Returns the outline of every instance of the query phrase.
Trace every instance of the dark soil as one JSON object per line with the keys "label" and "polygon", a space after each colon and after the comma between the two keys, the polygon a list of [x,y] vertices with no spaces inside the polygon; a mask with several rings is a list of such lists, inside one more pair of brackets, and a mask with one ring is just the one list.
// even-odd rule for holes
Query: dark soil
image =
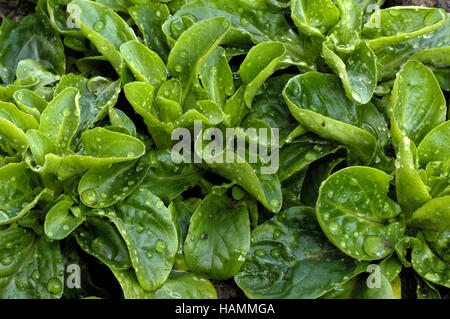
{"label": "dark soil", "polygon": [[3,20],[5,17],[15,21],[19,21],[23,17],[34,10],[35,4],[28,1],[20,0],[0,0],[0,20]]}

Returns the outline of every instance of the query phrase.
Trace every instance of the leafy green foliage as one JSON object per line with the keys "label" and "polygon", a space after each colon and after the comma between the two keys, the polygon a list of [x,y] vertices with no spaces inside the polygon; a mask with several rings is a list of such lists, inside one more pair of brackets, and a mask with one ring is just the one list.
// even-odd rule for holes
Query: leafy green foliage
{"label": "leafy green foliage", "polygon": [[[232,279],[248,298],[401,299],[403,287],[416,287],[417,298],[439,298],[448,294],[450,275],[450,129],[448,119],[448,93],[450,86],[450,18],[442,9],[419,7],[382,8],[383,0],[50,0],[38,1],[34,12],[17,23],[5,18],[0,29],[0,291],[0,298],[77,298],[118,297],[142,299],[217,298],[216,282]],[[122,293],[109,290],[114,284],[96,278],[116,279]],[[79,281],[81,288],[68,287]]]}

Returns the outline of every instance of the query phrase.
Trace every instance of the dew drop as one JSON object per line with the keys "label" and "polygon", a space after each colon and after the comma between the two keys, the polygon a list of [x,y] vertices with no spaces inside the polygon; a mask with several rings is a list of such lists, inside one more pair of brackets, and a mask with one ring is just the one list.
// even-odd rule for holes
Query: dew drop
{"label": "dew drop", "polygon": [[386,247],[384,243],[383,242],[382,238],[372,235],[370,235],[365,237],[363,244],[363,249],[367,255],[371,256],[372,257],[382,257],[386,251]]}
{"label": "dew drop", "polygon": [[255,255],[259,257],[263,257],[267,254],[266,253],[264,250],[260,249],[259,249],[255,251]]}
{"label": "dew drop", "polygon": [[183,67],[179,64],[178,63],[175,67],[175,71],[179,73],[183,71]]}
{"label": "dew drop", "polygon": [[60,280],[56,278],[52,277],[48,282],[47,286],[47,290],[51,293],[56,294],[60,292],[61,292],[62,288],[62,284]]}
{"label": "dew drop", "polygon": [[64,108],[63,115],[66,117],[71,115],[71,111],[67,108],[65,110]]}
{"label": "dew drop", "polygon": [[8,257],[6,257],[2,259],[1,260],[0,262],[5,266],[9,265],[10,263],[11,265],[12,259],[9,255]]}
{"label": "dew drop", "polygon": [[270,205],[273,207],[278,207],[280,204],[279,200],[275,199],[273,199],[270,201]]}
{"label": "dew drop", "polygon": [[275,230],[273,234],[273,239],[275,239],[275,240],[280,238],[281,236],[281,231],[277,230]]}
{"label": "dew drop", "polygon": [[332,222],[328,225],[328,229],[330,233],[335,235],[339,233],[340,228],[338,224],[336,222]]}
{"label": "dew drop", "polygon": [[276,258],[280,257],[280,253],[279,249],[275,249],[277,248],[271,250],[271,256],[275,258]]}
{"label": "dew drop", "polygon": [[34,281],[38,281],[40,276],[38,270],[34,270],[31,275],[31,276]]}
{"label": "dew drop", "polygon": [[103,21],[100,20],[96,22],[94,26],[95,31],[100,32],[104,30],[105,25]]}
{"label": "dew drop", "polygon": [[155,248],[157,252],[162,253],[165,251],[166,251],[167,246],[165,242],[161,240],[158,240],[155,245]]}
{"label": "dew drop", "polygon": [[83,202],[87,204],[88,206],[95,205],[97,204],[98,200],[98,196],[95,190],[93,189],[88,189],[81,194],[81,198]]}

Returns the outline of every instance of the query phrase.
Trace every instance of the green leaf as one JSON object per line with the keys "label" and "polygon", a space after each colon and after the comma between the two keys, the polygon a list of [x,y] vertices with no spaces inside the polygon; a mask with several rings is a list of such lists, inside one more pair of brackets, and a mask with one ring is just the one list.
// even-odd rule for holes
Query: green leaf
{"label": "green leaf", "polygon": [[414,212],[411,217],[407,222],[408,227],[419,229],[426,231],[435,231],[437,232],[450,231],[450,196],[444,196],[446,197],[441,197],[430,200]]}
{"label": "green leaf", "polygon": [[42,111],[47,107],[48,103],[42,98],[31,90],[23,89],[14,92],[13,98],[19,109],[26,113],[34,116],[36,120],[39,120]]}
{"label": "green leaf", "polygon": [[129,8],[128,12],[143,36],[145,45],[160,56],[166,62],[170,51],[164,34],[162,30],[162,25],[169,17],[169,11],[166,5],[162,3],[144,2],[143,3],[139,3],[135,6]]}
{"label": "green leaf", "polygon": [[448,288],[450,287],[450,270],[447,263],[434,253],[428,246],[424,238],[423,237],[422,233],[419,233],[417,240],[412,250],[411,255],[411,262],[414,269],[417,273],[425,279],[433,283],[444,286]]}
{"label": "green leaf", "polygon": [[80,123],[77,130],[74,141],[78,141],[80,134],[86,130],[93,127],[95,123],[103,119],[108,113],[108,109],[116,104],[120,91],[120,81],[111,81],[103,77],[98,76],[88,79],[84,77],[73,74],[68,74],[62,77],[55,90],[55,95],[59,94],[68,87],[77,88],[80,93],[78,104],[80,115]]}
{"label": "green leaf", "polygon": [[137,80],[140,81],[145,81],[151,84],[156,90],[160,87],[162,83],[166,81],[167,77],[167,71],[164,63],[158,55],[136,40],[135,40],[124,43],[120,47],[120,52]]}
{"label": "green leaf", "polygon": [[39,237],[23,228],[13,226],[0,232],[0,258],[1,262],[0,271],[0,298],[5,299],[58,299],[62,296],[64,285],[64,267],[58,241],[52,241],[44,236]]}
{"label": "green leaf", "polygon": [[362,21],[362,11],[360,6],[352,0],[337,0],[337,4],[339,8],[341,19],[337,25],[333,28],[328,40],[338,52],[349,54],[355,50],[360,41],[360,37]]}
{"label": "green leaf", "polygon": [[209,170],[239,185],[256,198],[263,205],[272,212],[278,213],[282,206],[282,198],[280,181],[275,173],[277,168],[275,159],[268,168],[260,163],[250,163],[246,161],[246,158],[242,158],[241,150],[237,152],[228,148],[219,151],[213,155],[204,153],[202,142],[203,132],[201,132],[195,142],[195,150],[197,155],[205,161],[204,166]]}
{"label": "green leaf", "polygon": [[140,286],[135,274],[130,270],[124,271],[112,270],[121,285],[125,299],[217,299],[217,293],[213,285],[209,281],[191,273],[183,272],[171,272],[169,277],[161,288],[153,292],[147,292]]}
{"label": "green leaf", "polygon": [[[309,166],[307,170],[305,175],[303,184],[309,187],[303,187],[298,191],[300,198],[305,205],[315,207],[318,198],[320,185],[324,181],[329,177],[334,169],[346,159],[344,157],[337,158],[333,154],[322,158],[316,161]],[[287,180],[287,182],[291,181],[295,183],[296,174],[294,176]]]}
{"label": "green leaf", "polygon": [[201,171],[192,164],[182,163],[174,163],[169,149],[163,150],[153,151],[149,153],[150,168],[143,182],[143,187],[149,189],[154,194],[167,202],[174,199],[183,192],[195,186],[198,182],[201,176]]}
{"label": "green leaf", "polygon": [[153,292],[148,292],[143,289],[140,285],[137,279],[135,274],[132,269],[124,270],[119,270],[111,268],[111,270],[118,281],[122,289],[123,294],[125,299],[153,299]]}
{"label": "green leaf", "polygon": [[340,285],[338,285],[332,290],[320,297],[322,299],[351,299],[353,291],[355,287],[358,282],[358,277],[354,277]]}
{"label": "green leaf", "polygon": [[357,299],[395,299],[393,288],[389,280],[385,277],[383,273],[379,273],[379,287],[370,287],[366,284],[366,280],[362,280],[358,283],[354,289],[352,298]]}
{"label": "green leaf", "polygon": [[136,127],[132,120],[122,111],[119,109],[114,108],[110,108],[109,111],[109,117],[111,124],[111,125],[125,129],[128,133],[130,135],[134,137],[136,137]]}
{"label": "green leaf", "polygon": [[187,270],[188,268],[185,261],[183,249],[184,244],[188,231],[191,217],[200,204],[202,199],[196,198],[189,198],[185,200],[180,196],[179,196],[170,203],[169,207],[168,207],[174,219],[176,225],[179,243],[179,246],[174,266],[174,269],[179,270]]}
{"label": "green leaf", "polygon": [[381,272],[386,278],[389,282],[392,282],[400,273],[402,269],[402,264],[398,258],[395,254],[391,254],[393,255],[387,257],[379,263],[380,270]]}
{"label": "green leaf", "polygon": [[374,54],[365,41],[360,41],[350,54],[334,52],[335,48],[331,46],[331,42],[324,42],[322,53],[327,63],[342,80],[347,97],[354,102],[361,104],[366,104],[370,102],[375,91],[377,83],[377,71],[375,55]]}
{"label": "green leaf", "polygon": [[244,100],[247,107],[251,108],[253,99],[265,81],[277,70],[283,65],[282,60],[285,54],[285,48],[283,44],[279,42],[263,42],[253,47],[248,53],[239,70],[239,74],[244,85],[246,85],[244,96]]}
{"label": "green leaf", "polygon": [[39,130],[53,142],[56,147],[56,151],[61,151],[70,146],[72,138],[73,138],[78,128],[80,121],[80,111],[78,102],[80,95],[78,90],[73,88],[68,88],[64,90],[53,99],[42,113],[40,123]]}
{"label": "green leaf", "polygon": [[55,174],[60,181],[81,173],[92,168],[98,168],[106,165],[134,160],[142,156],[145,152],[145,145],[138,139],[127,135],[111,131],[104,128],[97,127],[91,130],[87,130],[81,134],[80,143],[80,152],[76,154],[70,152],[61,156],[50,153],[45,155],[45,163],[31,168],[35,171],[42,174]]}
{"label": "green leaf", "polygon": [[450,45],[450,23],[449,14],[447,14],[447,20],[445,24],[435,30],[415,38],[389,45],[377,52],[376,51],[377,61],[379,68],[379,72],[383,79],[388,79],[392,78],[415,52],[426,49],[444,47]]}
{"label": "green leaf", "polygon": [[377,53],[386,46],[391,45],[426,34],[444,25],[447,19],[447,14],[443,9],[418,7],[394,7],[381,10],[374,13],[364,27],[362,33],[363,37],[369,40],[368,43],[374,52]]}
{"label": "green leaf", "polygon": [[293,0],[291,3],[291,16],[299,31],[309,36],[324,39],[327,32],[338,23],[340,14],[338,9],[331,0]]}
{"label": "green leaf", "polygon": [[171,79],[163,83],[159,89],[156,95],[156,107],[154,112],[159,119],[164,122],[170,122],[175,120],[181,116],[183,111],[180,104],[181,102],[181,92],[182,90],[180,82],[176,79]]}
{"label": "green leaf", "polygon": [[34,207],[42,194],[42,192],[36,196],[33,190],[31,182],[31,176],[27,168],[26,164],[22,162],[23,163],[12,163],[0,168],[0,225],[11,223],[19,219]]}
{"label": "green leaf", "polygon": [[213,285],[207,280],[195,274],[187,272],[171,272],[170,276],[161,288],[154,292],[154,298],[159,299],[217,299],[217,292]]}
{"label": "green leaf", "polygon": [[232,70],[230,68],[225,54],[225,50],[221,47],[217,47],[208,57],[202,65],[200,71],[200,77],[202,85],[208,91],[210,99],[215,102],[221,107],[223,108],[227,100],[227,97],[234,94],[235,89]]}
{"label": "green leaf", "polygon": [[393,252],[394,245],[402,238],[405,227],[403,216],[399,205],[388,197],[389,185],[389,175],[377,169],[366,167],[349,167],[336,172],[325,181],[320,188],[316,209],[318,221],[326,235],[337,247],[350,256],[362,260],[374,260],[383,258]]}
{"label": "green leaf", "polygon": [[149,156],[145,156],[138,160],[111,164],[105,167],[96,168],[88,170],[82,177],[78,185],[78,191],[81,201],[87,206],[95,208],[102,208],[112,206],[125,198],[134,191],[144,179],[150,166]]}
{"label": "green leaf", "polygon": [[429,131],[445,121],[446,115],[446,101],[437,81],[431,70],[416,61],[407,62],[396,78],[389,107],[391,113],[390,117],[391,121],[391,132],[395,144],[399,142],[403,136],[408,136],[417,146]]}
{"label": "green leaf", "polygon": [[409,60],[414,60],[422,62],[424,64],[432,65],[438,67],[443,67],[450,66],[450,46],[441,47],[435,48],[425,49],[418,51],[411,56]]}
{"label": "green leaf", "polygon": [[[185,105],[189,95],[196,94],[195,90],[199,85],[198,76],[201,67],[211,53],[214,51],[228,31],[231,23],[223,17],[217,17],[202,21],[196,24],[183,33],[175,44],[168,58],[167,67],[171,74],[175,77],[180,80],[182,88],[181,105]],[[195,46],[190,45],[193,38],[197,41]],[[188,104],[185,109],[193,106]]]}
{"label": "green leaf", "polygon": [[124,88],[124,92],[127,99],[138,114],[142,116],[150,134],[158,147],[166,147],[170,146],[170,137],[173,130],[173,123],[164,123],[157,117],[155,109],[152,105],[154,96],[154,88],[150,84],[143,82],[133,82],[125,85]]}
{"label": "green leaf", "polygon": [[357,157],[366,162],[370,162],[374,158],[377,145],[376,135],[383,144],[388,138],[387,126],[383,117],[371,103],[362,107],[347,99],[338,77],[333,75],[314,72],[311,72],[291,78],[283,91],[283,95],[293,116],[308,130],[324,138],[333,140],[347,146]]}
{"label": "green leaf", "polygon": [[118,74],[125,83],[129,82],[131,78],[121,55],[118,50],[123,43],[133,40],[138,40],[131,27],[116,13],[112,10],[100,4],[90,1],[78,0],[74,0],[70,3],[79,7],[79,17],[74,16],[75,20],[80,24],[80,30],[84,36],[92,42],[100,53],[108,59]]}
{"label": "green leaf", "polygon": [[442,162],[444,170],[450,170],[450,150],[447,143],[450,139],[450,122],[446,121],[432,129],[423,139],[417,148],[418,158],[419,163],[421,167],[425,167],[428,163],[435,162]]}
{"label": "green leaf", "polygon": [[340,146],[321,139],[315,138],[312,136],[303,136],[296,139],[291,143],[281,149],[280,154],[280,168],[278,172],[278,176],[281,182],[282,182],[293,175],[319,159],[328,155],[334,153],[340,149]]}
{"label": "green leaf", "polygon": [[421,277],[416,277],[417,283],[416,294],[417,292],[417,299],[441,299],[440,293],[439,292],[432,284],[425,280],[420,278]]}
{"label": "green leaf", "polygon": [[302,207],[292,207],[267,221],[253,230],[252,235],[251,247],[246,260],[239,273],[234,277],[237,284],[249,298],[282,298],[291,299],[295,298],[308,299],[320,297],[365,270],[365,263],[359,263],[343,254],[326,239],[318,225],[312,208]]}
{"label": "green leaf", "polygon": [[430,200],[431,200],[428,187],[425,185],[416,169],[412,151],[411,150],[411,142],[406,136],[399,142],[397,153],[397,159],[395,163],[396,171],[395,169],[396,181],[395,179],[397,200],[402,207],[405,215],[409,217],[412,212]]}
{"label": "green leaf", "polygon": [[26,133],[29,129],[38,129],[39,125],[35,118],[30,115],[23,112],[18,109],[14,104],[10,103],[2,102],[0,100],[0,118],[6,119],[12,123],[17,127],[22,130]]}
{"label": "green leaf", "polygon": [[[298,136],[307,133],[303,126],[299,125],[298,121],[292,116],[282,95],[282,91],[288,81],[293,76],[289,74],[285,74],[280,76],[271,76],[265,83],[265,87],[264,92],[256,96],[252,104],[252,109],[250,113],[246,115],[245,120],[239,125],[245,129],[246,128],[254,127],[256,123],[261,121],[273,128],[278,128],[279,134],[280,146],[292,142],[293,139]],[[229,117],[234,118],[233,113],[231,113]],[[227,113],[227,109],[223,110]]]}
{"label": "green leaf", "polygon": [[62,197],[47,213],[45,220],[44,227],[45,233],[50,239],[59,240],[66,238],[71,232],[84,222],[85,218],[83,217],[77,217],[72,214],[70,210],[73,204],[73,201],[66,197]]}
{"label": "green leaf", "polygon": [[[77,241],[81,248],[87,253],[99,259],[103,263],[112,269],[125,270],[131,267],[131,262],[128,250],[124,240],[115,226],[108,219],[97,217],[89,216],[80,227],[77,228],[74,233]],[[95,212],[100,216],[106,213],[102,211]]]}
{"label": "green leaf", "polygon": [[291,59],[298,61],[305,62],[303,67],[307,69],[313,68],[311,61],[315,59],[319,53],[310,40],[304,36],[295,34],[287,22],[281,10],[275,7],[268,5],[265,0],[248,1],[238,0],[195,0],[188,3],[175,13],[163,26],[164,32],[171,37],[173,42],[178,37],[184,29],[184,19],[190,19],[191,22],[196,22],[210,18],[219,16],[224,17],[231,23],[231,28],[229,34],[223,39],[223,43],[240,47],[253,43],[255,44],[267,41],[280,41],[285,45]]}
{"label": "green leaf", "polygon": [[[48,70],[59,75],[65,74],[65,58],[63,45],[57,33],[53,29],[50,24],[47,17],[44,13],[28,14],[21,22],[15,22],[5,18],[0,29],[0,43],[2,43],[2,54],[0,57],[0,77],[5,84],[12,84],[16,75],[15,73],[19,62],[26,59],[31,59],[40,64]],[[32,73],[28,73],[27,76],[36,75]]]}
{"label": "green leaf", "polygon": [[250,227],[249,214],[247,208],[242,205],[236,206],[226,194],[219,194],[213,189],[212,193],[203,199],[200,205],[192,215],[188,233],[183,248],[185,259],[189,269],[197,273],[205,274],[208,278],[219,279],[226,279],[232,277],[238,272],[244,261],[250,246]]}
{"label": "green leaf", "polygon": [[168,277],[173,266],[178,248],[178,243],[177,232],[173,218],[169,211],[158,197],[154,195],[146,188],[142,186],[134,191],[126,200],[118,204],[113,212],[109,212],[108,216],[117,227],[126,242],[131,258],[132,264],[140,284],[146,291],[153,291],[161,287]]}

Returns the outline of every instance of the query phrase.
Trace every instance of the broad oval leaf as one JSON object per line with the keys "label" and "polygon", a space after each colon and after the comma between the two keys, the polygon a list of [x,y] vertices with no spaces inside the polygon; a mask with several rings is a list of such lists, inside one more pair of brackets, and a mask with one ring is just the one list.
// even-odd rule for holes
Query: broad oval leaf
{"label": "broad oval leaf", "polygon": [[340,14],[338,9],[335,5],[332,0],[293,0],[291,3],[291,16],[298,29],[303,33],[310,36],[314,36],[320,39],[324,39],[327,32],[339,22],[339,16]]}
{"label": "broad oval leaf", "polygon": [[425,185],[416,169],[413,154],[411,148],[412,146],[410,140],[405,136],[400,142],[397,148],[397,159],[395,163],[396,188],[397,202],[402,206],[405,216],[409,217],[412,212],[430,200],[431,198],[428,187]]}
{"label": "broad oval leaf", "polygon": [[200,170],[193,165],[186,163],[174,163],[170,150],[166,150],[159,150],[150,152],[149,157],[150,167],[146,176],[143,182],[143,187],[148,188],[151,192],[165,201],[168,202],[174,199],[183,192],[195,186],[200,179],[202,174]]}
{"label": "broad oval leaf", "polygon": [[432,231],[439,232],[450,231],[450,196],[445,196],[443,197],[435,198],[429,201],[422,206],[413,213],[411,217],[407,222],[408,227],[419,229],[425,231]]}
{"label": "broad oval leaf", "polygon": [[380,259],[393,252],[394,246],[402,237],[405,228],[404,219],[398,204],[388,197],[390,176],[379,170],[368,167],[350,167],[341,170],[330,176],[320,187],[319,196],[316,207],[316,214],[319,222],[324,232],[331,242],[348,255],[359,260],[373,260]]}
{"label": "broad oval leaf", "polygon": [[360,263],[344,255],[326,239],[318,225],[312,208],[304,207],[292,207],[255,228],[252,233],[251,247],[246,260],[239,273],[234,277],[237,284],[249,298],[265,298],[306,299],[317,298],[339,286],[365,270],[365,263]]}
{"label": "broad oval leaf", "polygon": [[388,132],[387,125],[383,117],[371,103],[367,104],[362,107],[347,99],[338,77],[333,75],[314,72],[311,72],[291,78],[283,91],[283,95],[293,116],[308,130],[324,138],[333,140],[345,145],[359,158],[366,162],[370,162],[374,158],[377,147],[377,138],[383,145],[388,139]]}
{"label": "broad oval leaf", "polygon": [[0,298],[5,299],[57,299],[61,298],[64,288],[64,266],[62,259],[59,242],[51,240],[44,236],[37,236],[25,229],[17,226],[13,226],[5,230],[0,231],[0,258],[1,262],[0,267]]}
{"label": "broad oval leaf", "polygon": [[185,259],[189,269],[196,273],[200,273],[205,274],[208,278],[219,279],[226,279],[232,277],[238,272],[244,261],[250,246],[250,227],[249,214],[247,208],[243,205],[235,207],[231,199],[225,194],[215,194],[213,189],[212,194],[208,195],[192,215],[186,240],[183,248]]}
{"label": "broad oval leaf", "polygon": [[154,293],[154,298],[159,299],[217,299],[217,293],[215,288],[210,281],[190,272],[177,272],[173,271],[163,286]]}
{"label": "broad oval leaf", "polygon": [[170,51],[164,34],[162,30],[162,25],[169,17],[170,13],[166,5],[162,3],[146,2],[138,3],[134,6],[129,8],[128,12],[136,24],[144,38],[144,44],[150,49],[155,52],[166,62]]}
{"label": "broad oval leaf", "polygon": [[20,163],[12,163],[0,168],[0,225],[12,223],[20,218],[34,207],[42,194],[42,192],[36,196],[34,193],[32,186],[32,178],[26,164],[24,162]]}
{"label": "broad oval leaf", "polygon": [[131,40],[138,40],[131,27],[116,13],[112,10],[98,3],[92,1],[76,0],[71,1],[71,6],[78,6],[79,10],[79,14],[74,16],[75,20],[80,24],[80,32],[94,44],[99,52],[106,57],[119,75],[125,83],[129,81],[131,77],[121,56],[118,50],[122,44]]}
{"label": "broad oval leaf", "polygon": [[412,266],[417,273],[428,281],[450,288],[450,270],[447,262],[434,253],[429,247],[422,234],[423,233],[419,233],[416,240],[411,253],[411,262]]}
{"label": "broad oval leaf", "polygon": [[[48,70],[60,75],[64,74],[66,65],[63,45],[57,33],[51,26],[45,13],[39,13],[28,15],[18,23],[8,19],[4,19],[0,31],[0,41],[2,44],[2,54],[0,57],[0,77],[4,83],[11,84],[14,80],[16,76],[15,72],[19,62],[26,59],[32,59],[44,66]],[[27,77],[31,74],[36,75],[28,72]]]}
{"label": "broad oval leaf", "polygon": [[135,40],[124,43],[120,47],[120,52],[131,70],[138,81],[146,81],[152,85],[157,90],[163,82],[165,82],[167,78],[167,71],[164,63],[158,55],[136,40]]}
{"label": "broad oval leaf", "polygon": [[[103,263],[112,269],[125,270],[131,267],[130,255],[124,240],[114,224],[113,224],[107,219],[93,216],[89,216],[80,227],[77,228],[74,233],[76,239],[81,248],[87,253],[99,259]],[[105,214],[103,211],[95,212],[100,216]]]}
{"label": "broad oval leaf", "polygon": [[42,113],[39,128],[40,132],[42,133],[52,140],[55,146],[57,151],[62,150],[70,146],[72,138],[73,138],[78,128],[80,121],[80,110],[78,104],[80,95],[78,90],[73,88],[68,88],[64,90],[53,99]]}
{"label": "broad oval leaf", "polygon": [[108,216],[117,227],[125,241],[129,250],[133,267],[140,284],[146,291],[153,291],[161,287],[168,277],[174,264],[176,254],[178,250],[178,243],[177,232],[173,218],[170,212],[159,198],[151,193],[147,188],[141,186],[134,191],[126,200],[118,204],[113,211],[109,212]]}
{"label": "broad oval leaf", "polygon": [[376,59],[374,54],[365,41],[360,41],[352,52],[348,54],[334,52],[334,47],[332,47],[330,42],[324,42],[322,52],[325,59],[328,64],[341,79],[348,98],[353,101],[359,104],[366,104],[370,102],[377,86],[377,74]]}
{"label": "broad oval leaf", "polygon": [[87,206],[95,208],[102,208],[111,206],[122,200],[134,191],[144,179],[150,166],[149,156],[143,156],[140,160],[128,161],[129,162],[109,164],[107,167],[94,168],[87,171],[82,177],[78,185],[78,191],[81,201]]}
{"label": "broad oval leaf", "polygon": [[395,144],[404,136],[408,136],[417,146],[425,136],[425,135],[435,127],[444,122],[446,118],[446,102],[442,91],[432,71],[417,61],[410,61],[405,64],[403,68],[399,73],[395,81],[389,108],[391,113],[391,132]]}
{"label": "broad oval leaf", "polygon": [[394,7],[377,11],[371,17],[364,27],[362,33],[364,38],[369,39],[368,44],[376,53],[385,47],[396,43],[414,38],[432,31],[446,23],[447,15],[443,9],[432,8],[404,7]]}
{"label": "broad oval leaf", "polygon": [[[199,72],[202,65],[209,55],[214,51],[228,31],[230,25],[229,21],[222,17],[215,17],[199,22],[184,32],[175,44],[168,58],[167,67],[171,74],[180,80],[182,87],[181,105],[184,105],[189,94],[194,94],[192,90],[199,86],[198,77]],[[195,46],[189,45],[194,37],[198,41]]]}
{"label": "broad oval leaf", "polygon": [[65,238],[75,229],[84,222],[85,218],[83,217],[77,217],[72,214],[70,210],[74,202],[68,198],[61,198],[47,213],[45,220],[44,226],[45,234],[50,238],[56,240],[60,240]]}

